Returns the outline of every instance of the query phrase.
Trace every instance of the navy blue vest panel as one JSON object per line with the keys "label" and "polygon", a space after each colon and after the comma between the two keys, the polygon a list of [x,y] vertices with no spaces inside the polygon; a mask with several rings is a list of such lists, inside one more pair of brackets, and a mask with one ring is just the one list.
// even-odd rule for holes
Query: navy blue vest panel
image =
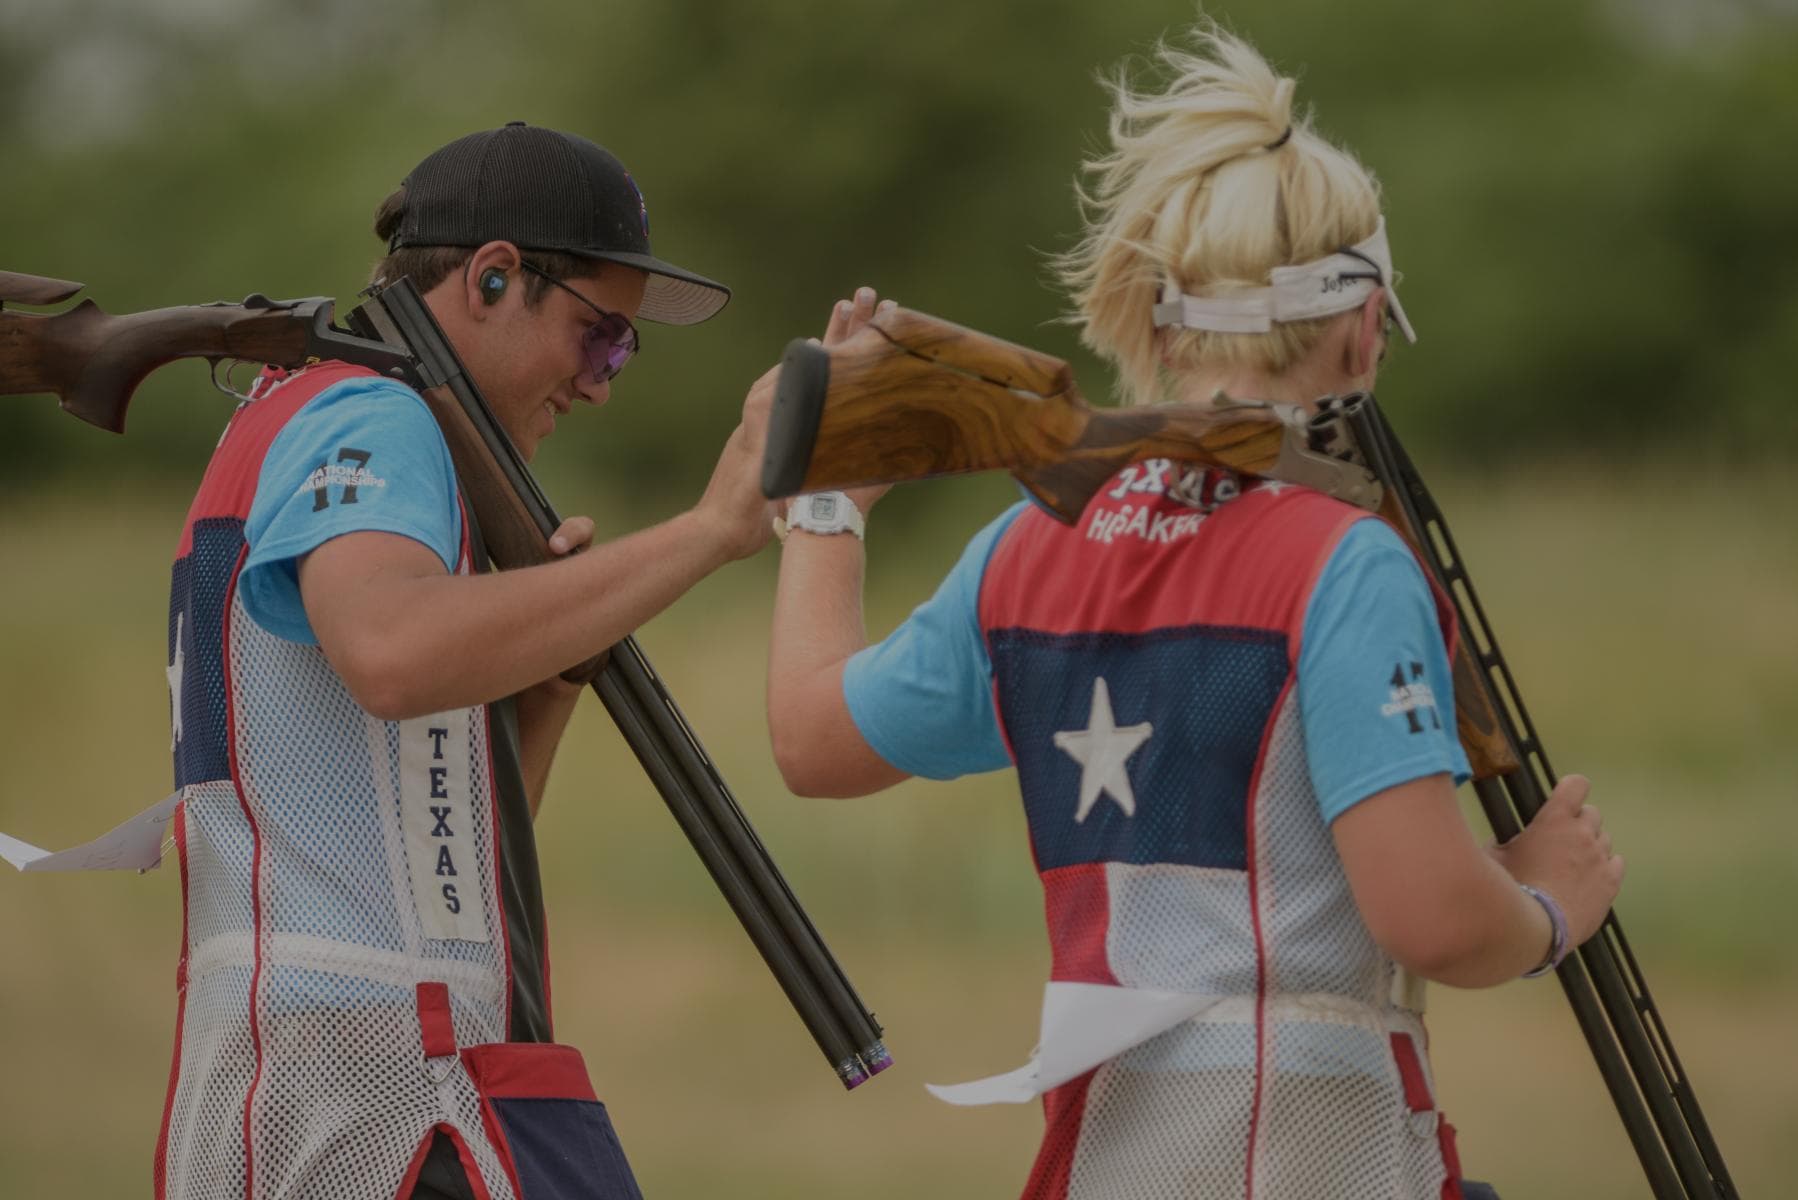
{"label": "navy blue vest panel", "polygon": [[[1014,628],[991,630],[988,635],[1005,732],[1015,754],[1038,870],[1098,862],[1163,863],[1240,870],[1247,869],[1246,806],[1260,746],[1290,669],[1286,638],[1280,631],[1186,625],[1140,633],[1052,633]],[[1125,762],[1136,814],[1128,817],[1114,794],[1102,794],[1083,820],[1077,820],[1083,765],[1054,742],[1056,732],[1088,730],[1097,679],[1104,678],[1117,727],[1152,724],[1152,732]]]}
{"label": "navy blue vest panel", "polygon": [[235,517],[211,517],[193,521],[191,551],[173,564],[169,624],[169,663],[179,665],[179,696],[171,699],[179,705],[182,736],[176,740],[173,765],[177,788],[231,778],[228,747],[223,638],[227,592],[244,547],[243,521]]}

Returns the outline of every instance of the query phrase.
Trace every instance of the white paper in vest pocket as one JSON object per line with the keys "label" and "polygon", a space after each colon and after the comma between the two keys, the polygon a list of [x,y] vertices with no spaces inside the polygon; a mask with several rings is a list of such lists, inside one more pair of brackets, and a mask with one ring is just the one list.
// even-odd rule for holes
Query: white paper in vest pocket
{"label": "white paper in vest pocket", "polygon": [[182,792],[176,792],[158,802],[100,838],[69,850],[53,853],[0,833],[0,856],[21,871],[80,871],[130,869],[146,872],[160,865],[166,827],[182,798]]}
{"label": "white paper in vest pocket", "polygon": [[485,919],[484,890],[473,808],[468,710],[459,710],[400,722],[401,817],[413,894],[425,938],[483,943],[491,940]]}
{"label": "white paper in vest pocket", "polygon": [[1095,984],[1051,981],[1045,986],[1039,1045],[1028,1062],[1009,1073],[957,1085],[924,1085],[936,1097],[956,1106],[1027,1102],[1201,1013],[1230,1006],[1235,998]]}

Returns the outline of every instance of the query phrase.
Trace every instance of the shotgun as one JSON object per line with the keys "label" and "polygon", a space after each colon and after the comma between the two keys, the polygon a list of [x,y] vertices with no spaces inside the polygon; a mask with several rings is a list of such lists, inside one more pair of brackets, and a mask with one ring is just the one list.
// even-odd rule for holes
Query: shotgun
{"label": "shotgun", "polygon": [[[1457,732],[1473,767],[1475,793],[1496,837],[1509,841],[1535,814],[1557,781],[1441,512],[1371,394],[1329,397],[1310,407],[1228,401],[1095,410],[1081,398],[1066,362],[921,313],[897,308],[880,313],[859,333],[828,349],[802,338],[789,344],[782,361],[764,458],[763,489],[770,497],[995,469],[1007,469],[1041,506],[1069,525],[1079,520],[1093,494],[1129,463],[1152,458],[1178,459],[1308,486],[1377,513],[1397,530],[1454,605],[1460,631],[1453,663]],[[1737,1200],[1735,1187],[1614,910],[1594,936],[1556,974],[1657,1200]]]}
{"label": "shotgun", "polygon": [[[547,540],[561,522],[409,278],[365,293],[366,300],[338,327],[331,298],[278,301],[263,297],[113,316],[89,301],[50,316],[5,311],[6,301],[37,306],[60,304],[83,289],[78,283],[0,271],[0,394],[49,393],[73,416],[120,434],[134,389],[153,369],[184,357],[210,360],[215,386],[233,395],[218,373],[239,361],[293,368],[327,359],[351,362],[404,381],[421,392],[443,431],[470,509],[495,566],[509,569],[551,561]],[[634,638],[628,637],[589,663],[569,669],[566,678],[589,681],[845,1088],[854,1088],[892,1064],[880,1027],[858,996]]]}
{"label": "shotgun", "polygon": [[1077,520],[1092,494],[1126,464],[1146,458],[1175,458],[1306,485],[1370,509],[1380,504],[1380,484],[1365,466],[1317,452],[1309,438],[1310,413],[1293,405],[1235,404],[1224,406],[1170,405],[1098,410],[1082,400],[1066,362],[912,310],[896,308],[879,313],[859,333],[829,349],[798,338],[786,348],[768,425],[762,489],[771,499],[806,492],[1006,468],[1039,503],[1069,524]]}

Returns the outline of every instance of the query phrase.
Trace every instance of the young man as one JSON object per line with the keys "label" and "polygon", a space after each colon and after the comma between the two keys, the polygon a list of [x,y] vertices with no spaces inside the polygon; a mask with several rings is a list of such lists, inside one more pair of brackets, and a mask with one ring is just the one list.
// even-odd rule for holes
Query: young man
{"label": "young man", "polygon": [[[620,639],[712,570],[765,544],[770,516],[756,484],[769,377],[759,380],[698,504],[668,522],[595,546],[591,520],[567,520],[551,542],[561,562],[491,574],[439,429],[416,392],[358,367],[329,362],[262,378],[232,419],[190,510],[173,573],[169,653],[185,926],[176,1053],[155,1170],[157,1197],[358,1200],[375,1197],[637,1196],[636,1184],[575,1050],[552,1045],[541,898],[531,821],[578,688],[557,677]],[[696,324],[725,305],[726,288],[653,256],[642,194],[616,157],[581,137],[517,123],[463,137],[426,157],[379,209],[375,231],[389,246],[376,277],[410,276],[526,459],[578,403],[601,405],[637,344],[634,320]]]}
{"label": "young man", "polygon": [[[1314,491],[1154,461],[1121,471],[1072,529],[1021,502],[979,532],[935,595],[878,645],[866,646],[861,617],[862,515],[880,488],[791,506],[776,605],[768,703],[776,759],[797,793],[848,797],[878,791],[910,775],[941,778],[1016,765],[1054,955],[1038,1055],[1024,1070],[945,1094],[960,1104],[1043,1097],[1047,1129],[1024,1195],[1029,1199],[1472,1200],[1431,1085],[1417,976],[1471,988],[1547,971],[1601,922],[1623,874],[1579,777],[1567,777],[1521,837],[1489,853],[1472,838],[1454,799],[1468,764],[1455,737],[1448,650],[1454,625],[1399,537],[1377,518]],[[1197,54],[1162,50],[1168,85],[1152,95],[1117,87],[1111,152],[1093,162],[1087,239],[1061,263],[1088,344],[1114,362],[1133,398],[1207,402],[1219,395],[1297,404],[1374,387],[1389,317],[1406,334],[1376,188],[1362,164],[1293,118],[1293,90],[1245,42],[1202,29]],[[828,341],[849,335],[873,313],[866,291],[834,317]]]}

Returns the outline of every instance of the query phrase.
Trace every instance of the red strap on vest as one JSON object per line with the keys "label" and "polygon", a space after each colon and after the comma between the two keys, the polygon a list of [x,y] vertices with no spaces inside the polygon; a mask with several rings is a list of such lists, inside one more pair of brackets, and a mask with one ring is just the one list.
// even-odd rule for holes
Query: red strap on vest
{"label": "red strap on vest", "polygon": [[1394,1032],[1391,1036],[1392,1049],[1404,1090],[1407,1107],[1412,1113],[1431,1113],[1435,1119],[1437,1136],[1445,1173],[1439,1200],[1462,1200],[1461,1171],[1454,1129],[1437,1111],[1412,1038],[1408,1034]]}
{"label": "red strap on vest", "polygon": [[1402,1082],[1407,1107],[1414,1113],[1434,1111],[1435,1106],[1412,1039],[1408,1034],[1396,1032],[1390,1036],[1394,1057]]}
{"label": "red strap on vest", "polygon": [[457,1044],[452,1019],[449,994],[446,984],[438,982],[425,982],[417,984],[417,1007],[424,1055],[428,1058],[451,1056],[457,1054]]}

